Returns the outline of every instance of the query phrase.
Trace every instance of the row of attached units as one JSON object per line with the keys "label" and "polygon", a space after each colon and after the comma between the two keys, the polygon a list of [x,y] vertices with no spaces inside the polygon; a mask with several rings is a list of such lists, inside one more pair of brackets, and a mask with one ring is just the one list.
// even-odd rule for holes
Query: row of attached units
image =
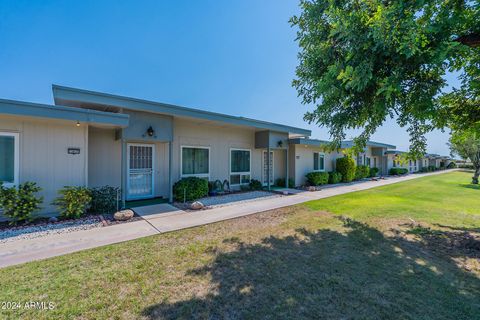
{"label": "row of attached units", "polygon": [[[311,131],[296,127],[133,98],[54,85],[53,89],[54,105],[49,105],[0,99],[0,181],[7,186],[14,186],[27,181],[36,182],[42,189],[41,194],[44,198],[43,213],[55,212],[55,208],[50,203],[58,196],[58,190],[65,186],[82,186],[95,187],[107,185],[121,187],[123,201],[161,197],[172,200],[172,185],[183,177],[197,176],[212,181],[228,181],[232,189],[247,185],[251,179],[259,180],[264,186],[272,186],[280,179],[290,178],[299,186],[305,184],[305,174],[312,171],[334,171],[336,158],[343,156],[342,152],[324,152],[326,141],[310,139]],[[379,168],[381,174],[386,174],[395,163],[389,153],[396,146],[369,141],[364,152],[356,157],[357,163]],[[349,148],[353,142],[345,141],[341,148]]]}
{"label": "row of attached units", "polygon": [[432,154],[426,153],[421,159],[413,160],[406,160],[401,156],[407,153],[403,151],[393,150],[388,150],[386,154],[388,158],[389,168],[404,168],[408,170],[408,172],[412,173],[429,170],[429,171],[443,169],[447,168],[449,164],[454,160],[448,156],[443,156],[436,154]]}

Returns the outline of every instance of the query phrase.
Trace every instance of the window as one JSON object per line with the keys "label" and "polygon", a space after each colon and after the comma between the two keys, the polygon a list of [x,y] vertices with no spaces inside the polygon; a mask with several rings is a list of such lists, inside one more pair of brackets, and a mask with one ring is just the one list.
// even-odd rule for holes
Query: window
{"label": "window", "polygon": [[190,176],[205,177],[209,178],[209,148],[205,147],[185,147],[181,146],[181,156],[182,176],[186,177]]}
{"label": "window", "polygon": [[6,187],[12,186],[18,184],[19,172],[19,150],[18,133],[10,133],[0,132],[0,180]]}
{"label": "window", "polygon": [[365,162],[368,167],[372,166],[371,165],[371,158],[369,157],[364,158],[366,159],[366,162]]}
{"label": "window", "polygon": [[376,157],[372,159],[374,159],[374,167],[377,167],[377,158]]}
{"label": "window", "polygon": [[230,185],[235,185],[248,184],[250,181],[251,154],[250,150],[240,149],[230,149]]}
{"label": "window", "polygon": [[322,153],[314,152],[313,157],[314,155],[314,167],[313,165],[314,171],[325,171],[325,155]]}

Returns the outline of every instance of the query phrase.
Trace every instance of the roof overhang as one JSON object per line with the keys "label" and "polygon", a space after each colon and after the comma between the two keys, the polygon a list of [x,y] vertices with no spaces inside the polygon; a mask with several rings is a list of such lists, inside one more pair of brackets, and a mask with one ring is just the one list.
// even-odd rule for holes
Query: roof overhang
{"label": "roof overhang", "polygon": [[385,154],[388,155],[392,154],[393,155],[399,155],[407,153],[407,152],[396,150],[389,150],[385,151]]}
{"label": "roof overhang", "polygon": [[[396,147],[397,146],[388,144],[372,141],[367,141],[366,146],[369,147],[373,147],[391,149],[396,149]],[[354,142],[350,140],[351,141],[342,141],[341,144],[341,148],[351,148],[354,146]]]}
{"label": "roof overhang", "polygon": [[313,146],[318,146],[318,147],[327,145],[331,142],[328,141],[315,139],[297,138],[292,138],[294,139],[289,139],[289,143],[291,144],[295,144]]}
{"label": "roof overhang", "polygon": [[181,117],[201,119],[231,124],[234,125],[251,127],[264,130],[268,130],[280,132],[286,132],[292,135],[303,136],[311,136],[311,130],[294,127],[263,121],[217,113],[174,105],[121,96],[110,94],[79,89],[55,85],[52,86],[55,104],[74,106],[90,104],[98,106],[104,106],[106,109],[114,107],[131,110],[155,113]]}
{"label": "roof overhang", "polygon": [[19,101],[0,99],[0,114],[15,116],[31,117],[48,119],[67,120],[76,121],[84,123],[93,124],[110,127],[127,127],[129,122],[129,116],[124,114],[104,112],[93,110],[70,107],[46,105]]}

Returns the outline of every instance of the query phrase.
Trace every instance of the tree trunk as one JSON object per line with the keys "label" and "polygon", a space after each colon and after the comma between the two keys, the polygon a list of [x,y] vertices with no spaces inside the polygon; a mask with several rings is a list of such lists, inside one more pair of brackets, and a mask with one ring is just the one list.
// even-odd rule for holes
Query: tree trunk
{"label": "tree trunk", "polygon": [[474,174],[472,178],[472,184],[479,184],[480,167],[476,167]]}

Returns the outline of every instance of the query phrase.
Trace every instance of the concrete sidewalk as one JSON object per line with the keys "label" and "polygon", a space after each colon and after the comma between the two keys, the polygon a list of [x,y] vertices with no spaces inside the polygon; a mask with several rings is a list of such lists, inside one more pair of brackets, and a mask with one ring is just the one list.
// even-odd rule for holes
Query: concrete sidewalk
{"label": "concrete sidewalk", "polygon": [[38,238],[21,240],[0,244],[0,268],[35,260],[43,259],[87,249],[144,237],[165,232],[203,225],[288,206],[347,193],[364,190],[432,175],[441,174],[454,171],[452,170],[431,173],[410,175],[402,177],[389,177],[384,180],[352,183],[334,187],[330,187],[314,192],[301,192],[297,194],[271,199],[260,199],[256,201],[252,201],[247,204],[241,203],[207,210],[187,212],[178,209],[168,204],[162,204],[155,206],[135,208],[138,214],[142,216],[144,220],[101,228],[97,228],[64,234],[59,234]]}

